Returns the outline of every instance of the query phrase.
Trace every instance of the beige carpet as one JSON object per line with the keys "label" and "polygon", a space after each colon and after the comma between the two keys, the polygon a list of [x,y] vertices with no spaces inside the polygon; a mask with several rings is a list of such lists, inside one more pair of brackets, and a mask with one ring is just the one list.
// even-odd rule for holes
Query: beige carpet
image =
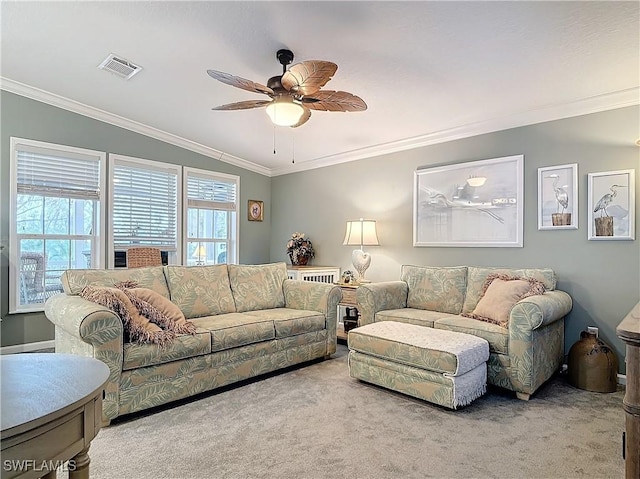
{"label": "beige carpet", "polygon": [[624,463],[621,457],[621,436],[625,426],[622,406],[623,390],[609,395],[574,389],[560,376],[554,378],[527,402],[517,400],[512,393],[490,388],[489,393],[462,410],[451,411],[348,378],[345,345],[339,345],[338,353],[330,360],[318,362],[245,384],[116,422],[101,431],[91,446],[91,478],[102,479],[127,478],[425,478],[620,478],[624,476]]}

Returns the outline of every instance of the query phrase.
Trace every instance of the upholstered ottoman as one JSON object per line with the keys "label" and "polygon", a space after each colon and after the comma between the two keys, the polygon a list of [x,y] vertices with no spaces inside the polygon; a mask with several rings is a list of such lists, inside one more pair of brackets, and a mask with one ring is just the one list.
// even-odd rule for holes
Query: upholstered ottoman
{"label": "upholstered ottoman", "polygon": [[486,362],[489,357],[489,345],[486,340],[469,334],[429,328],[411,324],[388,321],[383,321],[365,325],[351,330],[348,337],[349,357],[349,372],[351,377],[409,395],[443,406],[454,409],[467,405],[486,392],[486,381],[487,375]]}

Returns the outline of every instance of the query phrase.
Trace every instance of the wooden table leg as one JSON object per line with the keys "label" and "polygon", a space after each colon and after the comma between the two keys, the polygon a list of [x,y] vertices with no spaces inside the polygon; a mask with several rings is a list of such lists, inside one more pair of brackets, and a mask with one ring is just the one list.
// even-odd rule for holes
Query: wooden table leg
{"label": "wooden table leg", "polygon": [[69,479],[89,479],[89,469],[90,459],[88,454],[89,446],[88,446],[70,460],[69,469]]}

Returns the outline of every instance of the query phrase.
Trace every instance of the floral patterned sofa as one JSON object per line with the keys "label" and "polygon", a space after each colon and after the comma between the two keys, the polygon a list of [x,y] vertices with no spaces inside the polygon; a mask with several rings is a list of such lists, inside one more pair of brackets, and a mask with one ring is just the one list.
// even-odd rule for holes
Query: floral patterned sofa
{"label": "floral patterned sofa", "polygon": [[[64,293],[53,296],[45,303],[45,314],[55,325],[56,352],[77,354],[100,359],[108,365],[110,373],[103,403],[103,419],[105,423],[121,415],[153,407],[316,358],[325,358],[336,351],[337,304],[341,298],[340,287],[325,283],[288,280],[285,262],[264,265],[164,266],[122,270],[67,270],[62,277]],[[120,316],[108,308],[82,298],[80,294],[86,286],[111,287],[123,281],[133,281],[143,288],[151,289],[170,299],[197,328],[195,334],[179,334],[164,348],[156,344],[128,342]]]}
{"label": "floral patterned sofa", "polygon": [[[401,271],[401,280],[360,285],[356,295],[361,325],[382,321],[404,322],[439,329],[467,333],[486,339],[490,346],[490,355],[487,365],[487,383],[514,391],[518,397],[525,400],[560,368],[564,359],[564,318],[572,307],[572,299],[567,293],[557,290],[555,272],[550,269],[518,269],[475,267],[430,267],[404,265]],[[493,292],[504,295],[496,302],[490,302],[489,292],[495,276],[506,280],[521,280],[542,285],[543,294],[534,294],[519,300],[521,296],[502,293],[494,287]],[[481,306],[497,304],[505,311],[505,322],[473,314]],[[501,285],[508,285],[509,281],[501,281]]]}

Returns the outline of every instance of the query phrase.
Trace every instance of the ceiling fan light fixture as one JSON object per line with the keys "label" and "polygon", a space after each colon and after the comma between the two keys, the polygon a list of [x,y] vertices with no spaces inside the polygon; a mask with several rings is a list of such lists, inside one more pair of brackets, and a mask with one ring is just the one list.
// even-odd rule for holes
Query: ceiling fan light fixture
{"label": "ceiling fan light fixture", "polygon": [[287,97],[279,97],[267,106],[266,111],[273,123],[278,126],[286,126],[284,127],[292,126],[298,123],[304,112],[304,108],[298,103]]}

